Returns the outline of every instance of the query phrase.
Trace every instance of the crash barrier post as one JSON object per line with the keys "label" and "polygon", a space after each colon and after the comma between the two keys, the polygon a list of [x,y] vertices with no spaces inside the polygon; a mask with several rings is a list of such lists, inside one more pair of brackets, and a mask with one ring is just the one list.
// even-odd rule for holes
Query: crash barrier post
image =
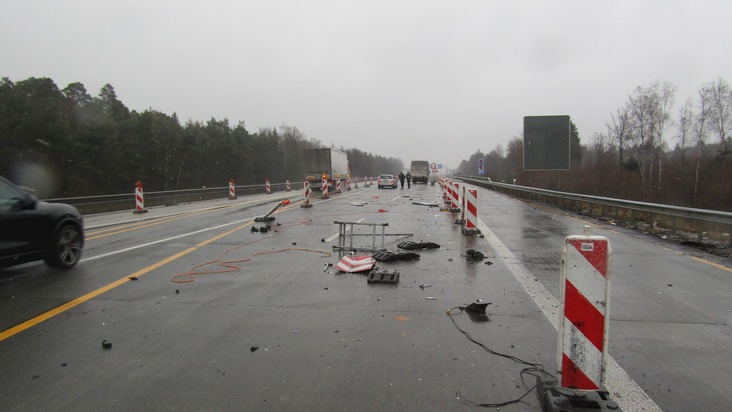
{"label": "crash barrier post", "polygon": [[610,277],[609,264],[611,256],[611,249],[608,239],[602,236],[590,236],[589,226],[585,226],[585,234],[581,236],[570,236],[564,239],[560,285],[560,311],[562,318],[559,327],[557,359],[562,388],[585,390],[596,390],[603,387],[607,352],[610,300]]}
{"label": "crash barrier post", "polygon": [[230,179],[229,184],[229,200],[234,200],[236,199],[235,192],[235,184],[233,179]]}
{"label": "crash barrier post", "polygon": [[462,231],[464,235],[482,235],[481,231],[477,227],[477,189],[467,189],[463,186],[463,213],[465,217],[465,225]]}
{"label": "crash barrier post", "polygon": [[340,177],[337,177],[336,182],[336,189],[334,193],[342,193],[341,188],[341,181]]}
{"label": "crash barrier post", "polygon": [[[411,234],[389,234],[385,233],[385,228],[390,225],[387,223],[376,223],[350,222],[334,221],[334,223],[339,225],[338,236],[338,245],[333,245],[333,250],[362,251],[371,251],[369,252],[385,251],[384,244],[384,240],[386,236],[402,236],[407,237],[414,236]],[[361,248],[353,246],[353,237],[371,237],[371,248]],[[362,233],[360,234],[354,233],[354,226],[371,226],[371,233]],[[381,246],[377,250],[376,243],[376,227],[381,226],[381,232],[379,236],[381,237]],[[346,240],[348,237],[348,245],[346,245]]]}
{"label": "crash barrier post", "polygon": [[271,186],[270,179],[268,178],[266,178],[266,194],[271,194]]}
{"label": "crash barrier post", "polygon": [[301,204],[301,208],[309,208],[313,206],[310,202],[310,185],[309,181],[304,181],[304,202]]}
{"label": "crash barrier post", "polygon": [[136,182],[135,194],[136,208],[133,213],[137,214],[141,213],[145,213],[148,211],[144,208],[143,187],[141,180]]}
{"label": "crash barrier post", "polygon": [[291,185],[289,180],[290,179],[286,180],[286,190],[287,192],[291,191]]}
{"label": "crash barrier post", "polygon": [[328,199],[329,198],[328,189],[329,180],[327,178],[323,177],[321,187],[321,194],[322,192],[321,198],[326,199]]}
{"label": "crash barrier post", "polygon": [[346,181],[346,190],[348,191],[352,190],[351,185],[351,181],[350,176],[347,176]]}

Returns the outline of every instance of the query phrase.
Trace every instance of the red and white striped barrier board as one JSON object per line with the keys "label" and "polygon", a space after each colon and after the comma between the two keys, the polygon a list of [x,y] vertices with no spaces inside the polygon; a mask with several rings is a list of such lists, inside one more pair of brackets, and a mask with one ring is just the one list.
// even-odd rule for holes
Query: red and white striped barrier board
{"label": "red and white striped barrier board", "polygon": [[304,181],[304,201],[302,205],[301,204],[301,208],[308,208],[313,206],[310,202],[310,185],[309,181]]}
{"label": "red and white striped barrier board", "polygon": [[468,189],[466,190],[463,186],[463,211],[462,211],[465,221],[466,219],[465,226],[466,229],[477,229],[477,189]]}
{"label": "red and white striped barrier board", "polygon": [[321,189],[322,194],[321,198],[326,199],[328,199],[329,198],[328,189],[329,182],[327,178],[324,177],[322,180]]}
{"label": "red and white striped barrier board", "polygon": [[459,211],[459,205],[460,201],[459,197],[460,189],[460,184],[456,182],[450,182],[452,183],[452,187],[451,194],[452,194],[451,201],[451,211],[455,212]]}
{"label": "red and white striped barrier board", "polygon": [[568,236],[564,242],[560,286],[561,290],[560,309],[562,316],[559,331],[558,354],[558,364],[562,387],[583,390],[597,390],[603,386],[607,350],[610,294],[610,280],[609,265],[611,254],[611,248],[607,238],[600,236]]}
{"label": "red and white striped barrier board", "polygon": [[268,177],[266,180],[266,194],[271,194],[271,187],[270,180]]}
{"label": "red and white striped barrier board", "polygon": [[354,256],[346,255],[336,263],[335,267],[340,271],[349,273],[360,272],[370,270],[374,267],[376,261],[373,257],[365,255],[356,255]]}
{"label": "red and white striped barrier board", "polygon": [[132,213],[146,213],[147,211],[144,207],[143,187],[141,181],[137,181],[135,191],[136,210]]}
{"label": "red and white striped barrier board", "polygon": [[232,179],[230,179],[229,184],[229,199],[232,200],[236,199],[235,192],[235,187],[234,180]]}
{"label": "red and white striped barrier board", "polygon": [[352,190],[351,185],[351,180],[349,175],[346,179],[346,190],[348,191]]}
{"label": "red and white striped barrier board", "polygon": [[335,193],[342,193],[341,188],[341,180],[339,176],[336,181],[336,188]]}

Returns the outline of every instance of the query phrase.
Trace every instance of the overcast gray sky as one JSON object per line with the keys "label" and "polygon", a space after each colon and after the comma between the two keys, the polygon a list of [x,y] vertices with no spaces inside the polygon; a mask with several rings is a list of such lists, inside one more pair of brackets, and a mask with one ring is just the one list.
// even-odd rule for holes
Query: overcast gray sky
{"label": "overcast gray sky", "polygon": [[[693,97],[702,84],[720,78],[732,83],[732,0],[524,1],[365,1],[333,0],[204,1],[0,0],[0,76],[16,81],[34,77],[51,77],[60,88],[78,80],[94,97],[106,82],[113,85],[121,102],[138,112],[150,108],[169,114],[176,112],[182,122],[228,118],[232,125],[244,120],[249,131],[286,124],[326,144],[405,160],[422,159],[454,167],[479,149],[485,153],[521,134],[524,115],[570,115],[586,144],[594,133],[604,131],[604,125],[635,87],[668,80],[678,86],[674,117],[686,97]],[[666,139],[673,144],[671,129]]]}

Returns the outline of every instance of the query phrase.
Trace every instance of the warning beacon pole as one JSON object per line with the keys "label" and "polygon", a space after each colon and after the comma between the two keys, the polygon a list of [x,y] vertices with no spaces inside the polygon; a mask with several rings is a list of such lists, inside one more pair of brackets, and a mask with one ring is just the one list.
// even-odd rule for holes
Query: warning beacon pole
{"label": "warning beacon pole", "polygon": [[607,238],[600,236],[589,236],[589,227],[585,227],[585,235],[567,237],[564,243],[560,286],[561,290],[560,311],[562,315],[559,331],[558,354],[558,364],[561,375],[561,387],[582,390],[597,390],[603,386],[605,376],[608,338],[610,291],[610,276],[609,265],[611,254],[611,248]]}
{"label": "warning beacon pole", "polygon": [[142,182],[138,180],[136,183],[135,193],[136,209],[133,213],[137,214],[146,213],[148,212],[144,206],[143,187]]}
{"label": "warning beacon pole", "polygon": [[310,184],[308,180],[304,181],[304,201],[302,205],[301,203],[301,208],[309,208],[313,206],[310,202]]}

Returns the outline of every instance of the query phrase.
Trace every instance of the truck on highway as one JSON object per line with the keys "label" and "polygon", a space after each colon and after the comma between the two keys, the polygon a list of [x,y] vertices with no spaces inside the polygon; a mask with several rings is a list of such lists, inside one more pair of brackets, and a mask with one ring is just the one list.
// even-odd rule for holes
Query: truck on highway
{"label": "truck on highway", "polygon": [[429,162],[424,160],[413,160],[411,163],[410,172],[412,177],[412,181],[415,183],[421,182],[422,183],[428,183],[430,173],[429,168]]}
{"label": "truck on highway", "polygon": [[305,149],[303,153],[303,161],[305,172],[305,180],[309,182],[311,187],[320,189],[323,178],[328,179],[331,185],[334,185],[337,178],[345,179],[349,174],[349,164],[347,156],[345,152],[330,148],[322,148],[318,149]]}

